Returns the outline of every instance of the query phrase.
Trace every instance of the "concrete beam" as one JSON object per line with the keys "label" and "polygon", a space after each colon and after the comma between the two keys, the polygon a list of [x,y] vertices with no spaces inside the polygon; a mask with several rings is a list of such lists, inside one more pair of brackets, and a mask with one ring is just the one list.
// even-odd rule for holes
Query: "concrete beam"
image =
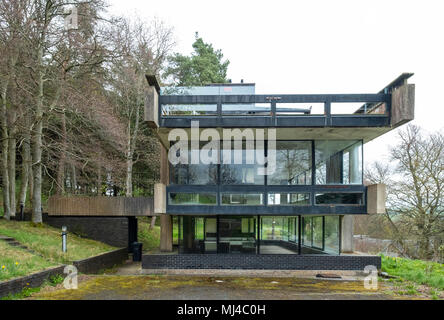
{"label": "concrete beam", "polygon": [[346,216],[341,216],[341,253],[353,253],[354,251],[353,239],[354,233],[354,216],[352,215],[344,215]]}
{"label": "concrete beam", "polygon": [[159,118],[159,95],[155,87],[156,86],[149,86],[146,91],[145,113],[144,115],[145,121],[147,121],[149,127],[154,128],[158,128],[159,126],[158,120]]}
{"label": "concrete beam", "polygon": [[381,214],[385,213],[386,209],[386,185],[384,184],[376,184],[368,186],[367,193],[367,213],[370,214]]}
{"label": "concrete beam", "polygon": [[166,214],[166,201],[167,197],[166,192],[166,188],[165,184],[161,183],[158,183],[154,185],[154,214]]}
{"label": "concrete beam", "polygon": [[415,108],[415,85],[407,83],[393,90],[392,94],[391,117],[391,124],[394,128],[402,125],[410,121],[414,120]]}

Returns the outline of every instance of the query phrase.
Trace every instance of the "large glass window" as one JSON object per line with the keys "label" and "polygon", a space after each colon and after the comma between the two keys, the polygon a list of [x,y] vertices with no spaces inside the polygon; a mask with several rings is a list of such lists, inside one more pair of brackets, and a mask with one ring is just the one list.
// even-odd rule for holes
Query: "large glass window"
{"label": "large glass window", "polygon": [[308,193],[269,193],[268,196],[268,205],[282,205],[305,206],[310,205],[310,194]]}
{"label": "large glass window", "polygon": [[363,193],[323,193],[321,194],[316,194],[315,201],[316,205],[336,205],[334,204],[341,205],[364,205],[364,197]]}
{"label": "large glass window", "polygon": [[229,193],[223,193],[221,196],[221,204],[224,205],[262,205],[263,203],[263,195],[261,194],[251,194]]}
{"label": "large glass window", "polygon": [[323,249],[323,217],[314,217],[312,218],[313,232],[313,247],[320,249]]}
{"label": "large glass window", "polygon": [[352,140],[334,140],[315,141],[316,184],[322,185],[335,184],[362,184],[363,173],[362,168],[362,149],[362,141]]}
{"label": "large glass window", "polygon": [[[183,164],[171,165],[170,168],[171,184],[176,185],[213,185],[217,184],[217,164],[191,164],[191,157],[192,151],[189,147],[188,152],[188,164]],[[177,157],[181,156],[180,155],[180,150],[177,151]],[[205,144],[201,143],[201,147]]]}
{"label": "large glass window", "polygon": [[334,254],[339,254],[340,245],[339,242],[340,239],[339,234],[340,231],[339,228],[340,225],[339,222],[340,217],[338,216],[325,216],[325,244],[324,249],[327,253]]}
{"label": "large glass window", "polygon": [[310,185],[312,180],[312,172],[311,168],[312,162],[312,144],[308,141],[276,141],[276,169],[274,173],[268,176],[268,185]]}
{"label": "large glass window", "polygon": [[[221,154],[221,184],[230,185],[264,185],[265,182],[264,175],[259,172],[260,170],[264,171],[264,165],[258,164],[255,150],[246,150],[247,144],[244,140],[242,144],[242,149],[234,149],[234,142],[232,142],[232,149],[222,149]],[[261,150],[262,154],[265,150]]]}
{"label": "large glass window", "polygon": [[219,247],[218,252],[221,253],[256,253],[256,219],[251,217],[220,217],[219,222]]}
{"label": "large glass window", "polygon": [[216,205],[217,201],[216,197],[216,193],[169,193],[169,204],[172,205]]}

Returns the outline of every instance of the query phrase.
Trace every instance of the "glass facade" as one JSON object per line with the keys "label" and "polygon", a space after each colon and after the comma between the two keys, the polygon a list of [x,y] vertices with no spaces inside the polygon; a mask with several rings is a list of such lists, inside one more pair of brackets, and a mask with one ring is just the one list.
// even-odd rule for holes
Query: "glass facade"
{"label": "glass facade", "polygon": [[340,254],[340,216],[278,216],[274,217],[266,216],[208,216],[204,217],[196,216],[181,216],[176,220],[178,225],[172,228],[178,232],[178,239],[179,253],[259,254]]}
{"label": "glass facade", "polygon": [[315,152],[316,174],[316,184],[320,185],[339,184],[363,184],[363,154],[362,141],[354,140],[337,140],[335,141],[325,140],[323,141],[315,141]]}
{"label": "glass facade", "polygon": [[275,172],[267,177],[269,185],[311,185],[312,177],[312,172],[311,168],[312,164],[312,143],[309,141],[276,141],[276,168]]}

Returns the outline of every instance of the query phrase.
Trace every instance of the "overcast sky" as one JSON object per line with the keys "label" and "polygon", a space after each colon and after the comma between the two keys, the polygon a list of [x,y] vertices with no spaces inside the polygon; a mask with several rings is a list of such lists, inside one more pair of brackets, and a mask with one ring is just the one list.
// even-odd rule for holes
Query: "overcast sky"
{"label": "overcast sky", "polygon": [[[166,0],[151,1],[143,0],[110,0],[110,13],[132,15],[138,15],[149,20],[153,17],[158,17],[174,28],[177,52],[189,55],[196,31],[206,41],[221,49],[230,62],[228,77],[235,82],[244,81],[256,83],[256,93],[262,94],[357,93],[376,93],[403,72],[416,73],[408,82],[416,84],[416,123],[428,130],[444,129],[444,104],[443,100],[444,82],[441,77],[444,73],[444,1],[386,1],[373,0],[369,1],[314,1],[266,1],[226,0],[222,1]],[[381,153],[387,153],[388,146],[396,141],[396,130],[365,145],[365,162],[381,159]]]}

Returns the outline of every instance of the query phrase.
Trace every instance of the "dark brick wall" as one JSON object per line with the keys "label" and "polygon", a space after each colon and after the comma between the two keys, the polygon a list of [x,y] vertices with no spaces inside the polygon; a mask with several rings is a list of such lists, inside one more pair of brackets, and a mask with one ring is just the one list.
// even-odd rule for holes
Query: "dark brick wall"
{"label": "dark brick wall", "polygon": [[92,274],[98,273],[106,269],[111,268],[124,262],[128,259],[128,252],[127,248],[123,248],[117,250],[93,257],[82,260],[72,262],[77,269],[79,273]]}
{"label": "dark brick wall", "polygon": [[358,270],[362,271],[367,265],[373,265],[380,269],[381,267],[381,258],[378,256],[345,256],[323,255],[252,255],[218,254],[180,254],[176,255],[144,255],[142,262],[142,269],[238,269],[261,270]]}
{"label": "dark brick wall", "polygon": [[44,281],[48,279],[52,276],[60,275],[64,276],[64,271],[65,265],[57,267],[33,274],[28,276],[22,277],[8,281],[2,282],[0,284],[0,298],[8,295],[9,294],[15,294],[20,292],[26,287],[30,288],[34,288],[39,287],[43,284]]}
{"label": "dark brick wall", "polygon": [[44,215],[44,223],[57,228],[60,228],[64,225],[68,227],[68,231],[80,236],[103,242],[112,246],[119,247],[128,247],[128,241],[129,237],[128,230],[129,223],[127,217],[57,217]]}

